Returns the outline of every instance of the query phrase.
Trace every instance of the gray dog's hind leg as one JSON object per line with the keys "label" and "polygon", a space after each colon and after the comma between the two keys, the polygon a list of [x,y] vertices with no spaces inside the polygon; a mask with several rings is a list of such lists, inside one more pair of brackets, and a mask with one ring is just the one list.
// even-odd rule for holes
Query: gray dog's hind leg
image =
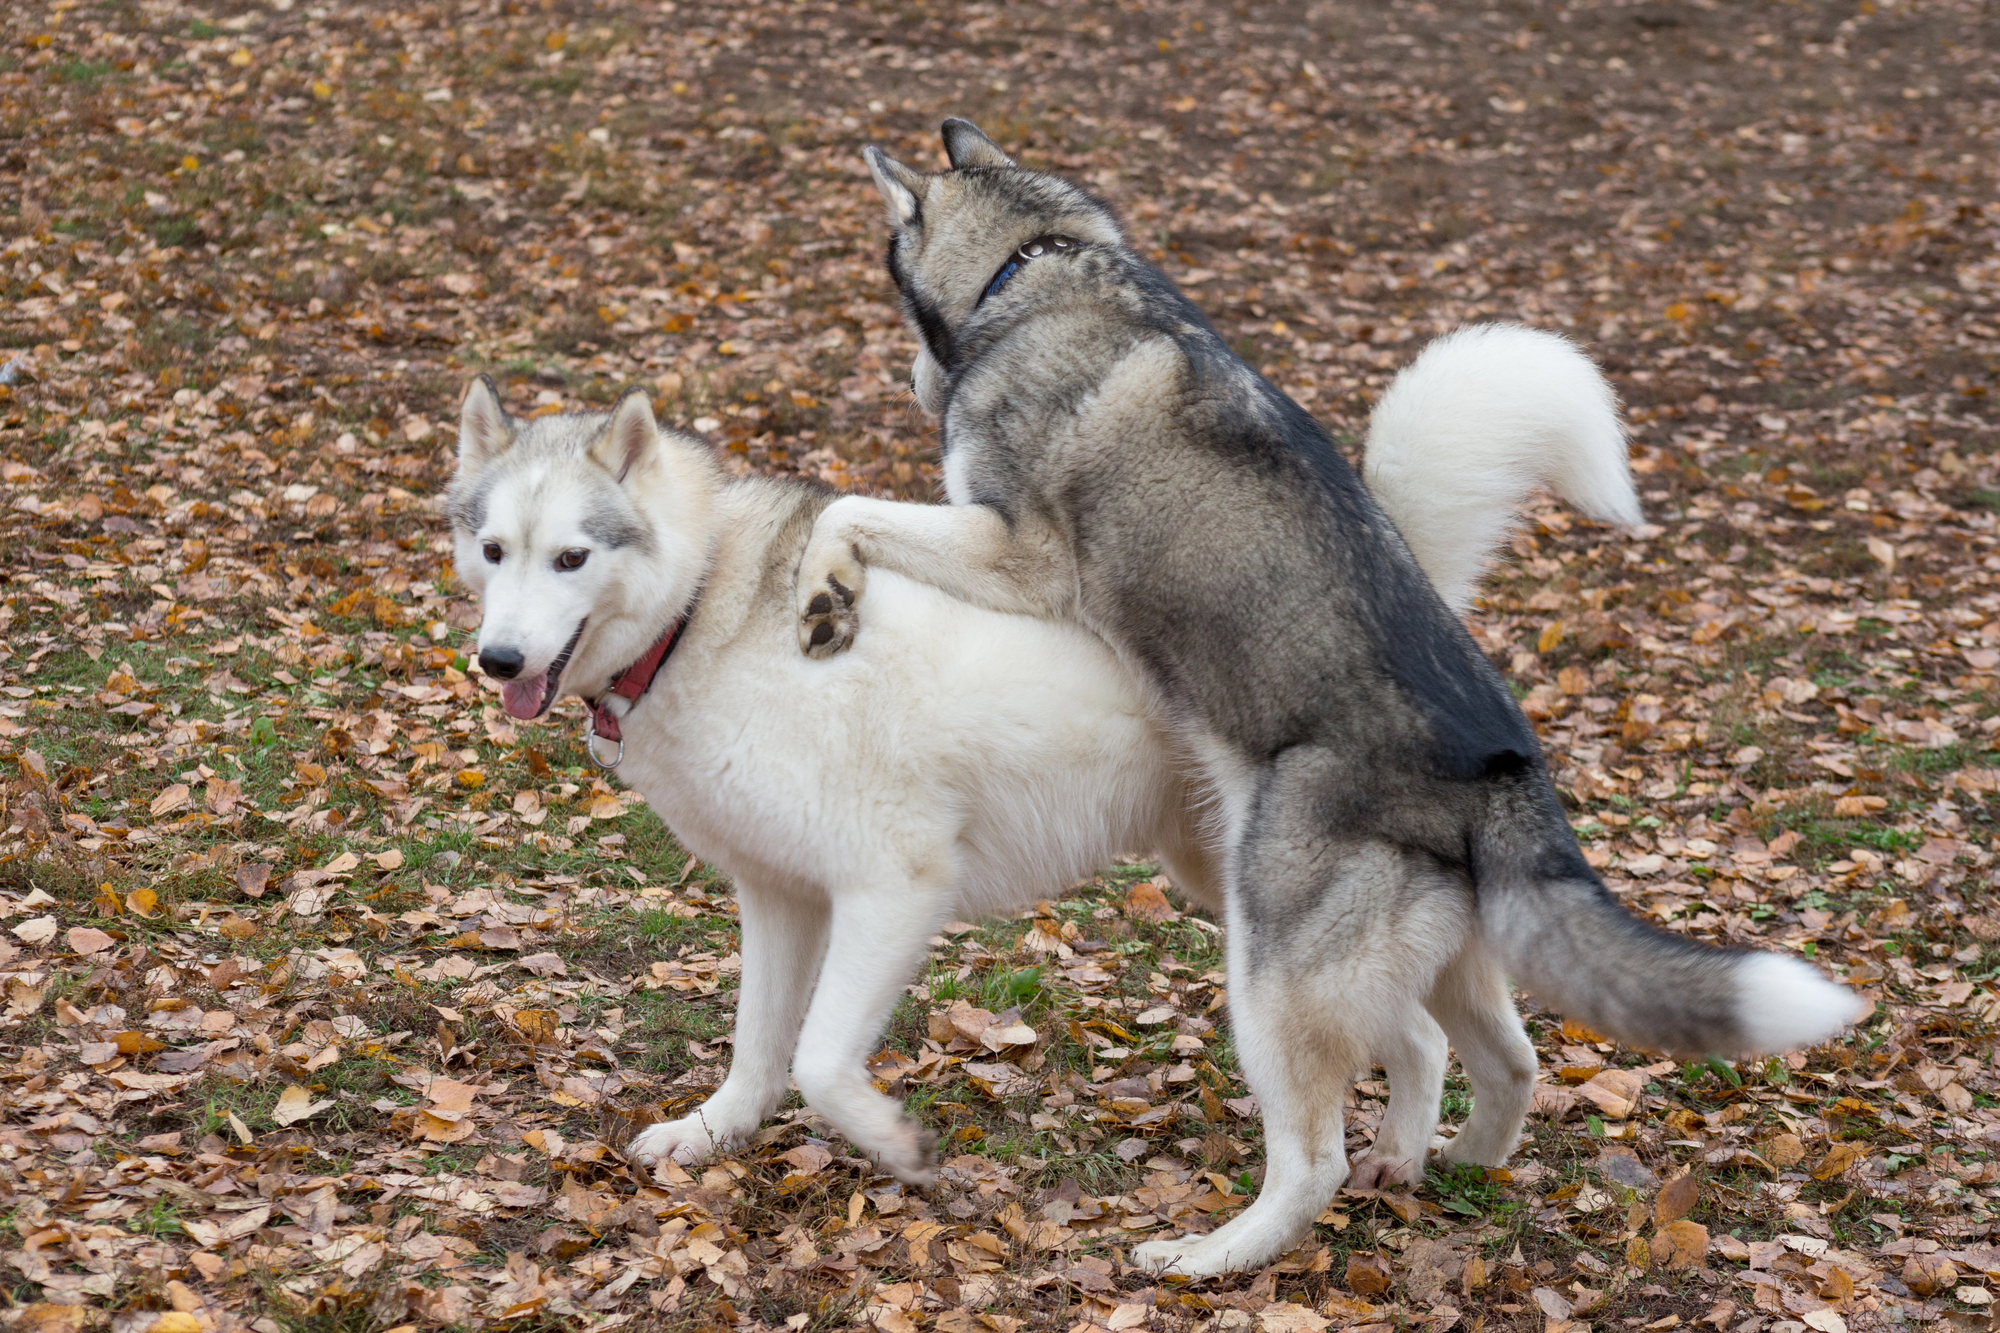
{"label": "gray dog's hind leg", "polygon": [[1228,940],[1230,1017],[1242,1070],[1260,1104],[1266,1128],[1266,1182],[1258,1198],[1242,1215],[1210,1235],[1149,1242],[1135,1250],[1135,1262],[1158,1271],[1205,1275],[1260,1267],[1299,1242],[1348,1176],[1342,1105],[1346,1084],[1381,1052],[1391,1064],[1392,1106],[1385,1115],[1383,1151],[1420,1169],[1437,1109],[1445,1053],[1440,1033],[1423,1007],[1442,965],[1461,953],[1471,926],[1470,902],[1462,887],[1385,844],[1350,842],[1316,829],[1331,755],[1295,754],[1264,782],[1230,867]]}
{"label": "gray dog's hind leg", "polygon": [[1387,1074],[1390,1097],[1375,1139],[1369,1149],[1355,1161],[1353,1172],[1346,1184],[1354,1188],[1386,1188],[1399,1184],[1415,1184],[1423,1175],[1439,1116],[1444,1078],[1449,1059],[1447,1036],[1421,1007],[1412,1005],[1403,1024],[1385,1034],[1385,1043],[1374,1055]]}
{"label": "gray dog's hind leg", "polygon": [[1506,977],[1490,952],[1475,936],[1455,962],[1443,971],[1427,1005],[1453,1043],[1474,1092],[1473,1111],[1441,1154],[1448,1161],[1491,1166],[1502,1166],[1517,1144],[1532,1097],[1538,1066],[1535,1050],[1522,1025]]}

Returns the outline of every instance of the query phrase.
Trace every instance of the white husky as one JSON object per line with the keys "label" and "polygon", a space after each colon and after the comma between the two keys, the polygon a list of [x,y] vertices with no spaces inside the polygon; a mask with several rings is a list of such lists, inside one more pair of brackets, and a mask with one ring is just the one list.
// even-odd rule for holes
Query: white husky
{"label": "white husky", "polygon": [[[863,1063],[942,922],[1019,909],[1135,848],[1156,852],[1177,887],[1212,910],[1218,906],[1198,801],[1138,681],[1100,641],[1076,625],[986,611],[880,569],[868,584],[867,630],[849,652],[818,662],[798,652],[793,574],[828,493],[802,483],[726,479],[707,445],[657,425],[643,394],[627,394],[612,413],[511,420],[483,377],[466,393],[451,510],[459,569],[484,601],[478,653],[514,717],[535,718],[566,693],[595,701],[593,745],[650,803],[686,848],[732,876],[740,905],[743,966],[734,1059],[724,1085],[692,1115],[648,1128],[628,1148],[635,1161],[695,1161],[752,1133],[786,1095],[788,1068],[809,1105],[901,1181],[932,1180],[931,1136],[873,1088]],[[1612,398],[1592,365],[1559,337],[1492,325],[1439,340],[1399,377],[1375,414],[1367,455],[1369,484],[1450,601],[1463,610],[1482,564],[1533,486],[1548,485],[1594,516],[1628,522],[1638,517]],[[1537,1066],[1503,980],[1486,974],[1444,982],[1477,1105],[1446,1154],[1497,1166],[1515,1147]],[[1418,1025],[1380,1051],[1393,1094],[1376,1141],[1350,1180],[1369,1185],[1419,1175],[1436,1124],[1447,1052],[1443,1032],[1419,1012]],[[1320,1093],[1338,1115],[1342,1088]]]}

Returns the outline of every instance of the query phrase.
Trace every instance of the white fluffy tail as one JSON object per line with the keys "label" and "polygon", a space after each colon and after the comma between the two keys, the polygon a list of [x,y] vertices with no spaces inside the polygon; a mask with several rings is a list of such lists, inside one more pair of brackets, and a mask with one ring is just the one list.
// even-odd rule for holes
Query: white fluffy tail
{"label": "white fluffy tail", "polygon": [[1873,1010],[1873,1004],[1849,988],[1835,982],[1801,959],[1772,951],[1746,954],[1738,964],[1740,1018],[1748,1051],[1759,1054],[1780,1053],[1819,1044],[1847,1026],[1863,1021]]}
{"label": "white fluffy tail", "polygon": [[1465,327],[1435,340],[1395,379],[1373,411],[1363,467],[1367,485],[1389,514],[1445,602],[1458,612],[1467,609],[1489,559],[1516,524],[1520,507],[1535,488],[1544,485],[1591,518],[1632,527],[1643,521],[1629,472],[1625,439],[1614,394],[1592,361],[1576,345],[1558,335],[1507,323]]}

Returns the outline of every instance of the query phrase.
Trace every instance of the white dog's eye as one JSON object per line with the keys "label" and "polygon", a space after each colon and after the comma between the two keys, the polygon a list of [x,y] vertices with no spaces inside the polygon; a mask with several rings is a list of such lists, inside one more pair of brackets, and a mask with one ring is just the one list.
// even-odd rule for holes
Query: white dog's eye
{"label": "white dog's eye", "polygon": [[498,564],[503,560],[503,550],[501,544],[496,541],[489,541],[484,544],[482,549],[484,557],[488,562]]}
{"label": "white dog's eye", "polygon": [[558,570],[572,571],[582,567],[588,558],[589,551],[581,548],[571,548],[565,550],[558,555],[556,562]]}

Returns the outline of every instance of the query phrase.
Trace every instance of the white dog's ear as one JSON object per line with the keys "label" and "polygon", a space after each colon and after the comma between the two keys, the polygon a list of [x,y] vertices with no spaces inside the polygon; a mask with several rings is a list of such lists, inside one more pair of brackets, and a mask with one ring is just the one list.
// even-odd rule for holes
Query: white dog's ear
{"label": "white dog's ear", "polygon": [[659,433],[647,393],[643,389],[634,388],[626,391],[615,406],[610,422],[602,434],[590,447],[589,454],[621,483],[659,447]]}
{"label": "white dog's ear", "polygon": [[944,120],[941,130],[944,147],[952,169],[988,167],[1012,167],[1016,165],[997,145],[972,123],[961,118],[954,117]]}
{"label": "white dog's ear", "polygon": [[501,404],[496,385],[488,375],[481,374],[467,386],[462,403],[458,443],[459,468],[468,473],[477,471],[507,449],[514,441],[514,425]]}
{"label": "white dog's ear", "polygon": [[899,228],[907,226],[918,214],[920,198],[927,186],[924,175],[889,157],[879,149],[871,145],[864,149],[864,155],[873,178],[887,205],[892,226]]}

